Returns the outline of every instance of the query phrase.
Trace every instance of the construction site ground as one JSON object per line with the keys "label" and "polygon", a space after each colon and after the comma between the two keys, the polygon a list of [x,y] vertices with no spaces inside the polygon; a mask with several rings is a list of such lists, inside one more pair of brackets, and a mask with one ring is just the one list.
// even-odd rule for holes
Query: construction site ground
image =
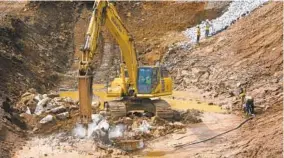
{"label": "construction site ground", "polygon": [[[119,145],[109,146],[101,145],[95,137],[82,137],[73,134],[78,125],[79,109],[78,111],[77,72],[80,54],[79,49],[84,40],[92,7],[92,2],[11,2],[0,2],[0,136],[0,158],[13,157],[17,158],[30,157],[178,157],[282,157],[283,137],[282,121],[283,113],[283,2],[267,2],[246,16],[239,19],[225,30],[207,39],[201,39],[200,44],[191,43],[187,45],[189,39],[181,32],[196,25],[205,20],[217,18],[225,12],[229,4],[228,2],[217,5],[213,2],[209,8],[206,2],[118,2],[116,6],[123,21],[136,42],[139,64],[154,64],[162,58],[173,79],[175,89],[172,96],[161,97],[170,103],[173,109],[185,114],[181,121],[171,122],[156,122],[148,118],[125,118],[121,120],[108,120],[111,126],[119,127],[119,121],[132,127],[129,133],[134,131],[134,125],[144,121],[154,127],[146,132],[138,132],[130,140],[143,140],[143,146],[138,150],[127,152],[121,149]],[[106,81],[110,81],[118,75],[120,57],[119,48],[107,31],[103,30],[104,42],[99,48],[103,53],[96,56],[94,63],[96,68],[94,78],[94,93],[97,103],[113,98],[106,98]],[[194,142],[201,141],[235,128],[248,118],[242,111],[237,93],[240,85],[245,86],[248,94],[254,96],[256,109],[256,116],[235,130],[210,140],[190,145],[185,145]],[[36,109],[39,103],[45,104],[43,109]]]}
{"label": "construction site ground", "polygon": [[[181,92],[175,92],[174,97],[179,99],[166,98],[173,106],[173,108],[181,110],[192,109],[196,108],[203,111],[202,118],[202,123],[192,123],[187,126],[185,130],[177,132],[145,141],[146,145],[145,149],[126,154],[118,152],[115,152],[108,155],[105,150],[100,150],[92,140],[84,139],[74,139],[70,133],[76,124],[76,122],[66,121],[56,125],[57,127],[52,130],[53,134],[51,134],[50,129],[45,128],[40,132],[36,132],[40,134],[40,135],[30,138],[22,148],[16,152],[14,157],[66,157],[64,156],[73,157],[92,157],[96,156],[101,157],[108,156],[139,157],[154,157],[163,156],[172,157],[171,153],[175,152],[174,146],[182,144],[186,142],[196,141],[208,138],[232,128],[236,127],[243,119],[235,115],[229,114],[226,110],[222,110],[219,106],[213,105],[209,105],[205,102],[201,102],[187,93]],[[205,148],[199,148],[200,150],[204,149],[207,150],[209,146],[215,145],[218,146],[227,138],[221,137],[212,142],[205,143]],[[75,99],[78,97],[78,93],[69,91],[67,92],[60,92],[61,97],[71,97]],[[95,85],[94,94],[97,94],[106,100],[104,92],[100,89],[103,85]],[[187,151],[181,149],[176,151],[178,153],[185,156],[188,155]],[[182,106],[175,106],[174,103],[180,105],[181,100],[184,102]],[[67,133],[63,134],[62,125]],[[233,136],[237,134],[234,132],[229,135]],[[54,127],[54,125],[48,125],[48,128]],[[55,141],[51,145],[49,141]],[[72,120],[77,119],[75,116]],[[66,129],[67,125],[70,129]],[[56,130],[61,128],[61,130]]]}

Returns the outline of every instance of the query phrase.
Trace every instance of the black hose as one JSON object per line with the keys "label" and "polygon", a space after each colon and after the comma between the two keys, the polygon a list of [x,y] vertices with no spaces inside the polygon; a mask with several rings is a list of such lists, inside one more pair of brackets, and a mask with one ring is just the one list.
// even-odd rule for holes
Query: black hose
{"label": "black hose", "polygon": [[177,150],[186,146],[188,146],[192,145],[197,144],[208,141],[220,136],[230,132],[239,128],[244,124],[250,120],[254,118],[255,117],[251,117],[245,120],[237,126],[237,127],[224,132],[209,138],[202,140],[189,143],[181,144],[182,145],[177,145],[174,147],[178,149],[175,150]]}

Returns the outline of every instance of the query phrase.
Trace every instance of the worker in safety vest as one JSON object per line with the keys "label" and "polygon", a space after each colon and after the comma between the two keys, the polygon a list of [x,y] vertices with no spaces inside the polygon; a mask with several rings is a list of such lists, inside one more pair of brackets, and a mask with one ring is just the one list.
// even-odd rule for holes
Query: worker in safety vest
{"label": "worker in safety vest", "polygon": [[200,26],[197,26],[197,38],[196,43],[199,44],[200,37],[201,33],[200,30]]}
{"label": "worker in safety vest", "polygon": [[209,35],[209,31],[211,24],[210,24],[208,19],[207,18],[205,25],[205,36],[207,39]]}
{"label": "worker in safety vest", "polygon": [[146,83],[147,85],[151,85],[151,79],[148,75],[146,78]]}
{"label": "worker in safety vest", "polygon": [[151,79],[148,75],[146,78],[147,91],[149,91],[147,92],[151,91]]}
{"label": "worker in safety vest", "polygon": [[249,115],[255,116],[254,115],[254,101],[253,97],[249,96],[246,96],[245,99],[245,104],[243,105],[244,107],[244,112],[248,114]]}

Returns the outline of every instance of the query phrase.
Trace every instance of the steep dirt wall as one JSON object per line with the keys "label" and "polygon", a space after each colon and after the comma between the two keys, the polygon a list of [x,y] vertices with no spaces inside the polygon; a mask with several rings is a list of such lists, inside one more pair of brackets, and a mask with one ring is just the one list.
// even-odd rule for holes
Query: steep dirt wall
{"label": "steep dirt wall", "polygon": [[1,91],[6,93],[8,95],[19,95],[28,88],[34,88],[43,91],[50,89],[58,78],[57,72],[62,73],[70,66],[74,50],[73,45],[73,30],[76,17],[76,4],[64,2],[60,3],[42,2],[31,2],[23,8],[17,11],[24,13],[19,15],[11,15],[7,14],[3,19],[3,21],[0,26],[1,32],[0,34],[1,38],[0,43],[1,47],[0,62],[0,67],[1,81],[0,83]]}
{"label": "steep dirt wall", "polygon": [[239,133],[239,137],[230,139],[234,140],[222,151],[231,157],[282,157],[282,136],[283,132],[281,123],[283,118],[282,106],[283,102],[283,44],[283,21],[282,23],[283,6],[282,2],[273,2],[267,4],[251,13],[250,15],[240,20],[221,33],[213,37],[201,41],[200,45],[191,46],[191,50],[178,47],[172,49],[166,57],[166,64],[169,68],[171,73],[174,78],[176,89],[200,92],[203,96],[205,100],[213,100],[224,107],[231,107],[237,111],[241,111],[238,99],[238,86],[246,88],[247,94],[254,97],[256,109],[256,118],[247,125]]}
{"label": "steep dirt wall", "polygon": [[55,86],[59,78],[59,74],[65,73],[67,68],[70,66],[74,51],[73,38],[73,30],[76,19],[77,7],[77,3],[63,2],[32,2],[28,3],[18,2],[0,2],[1,21],[0,26],[0,157],[10,157],[13,149],[19,147],[25,136],[25,126],[21,121],[17,113],[18,112],[8,107],[12,107],[14,102],[18,100],[18,96],[22,94],[29,88],[34,88],[41,92],[45,92]]}

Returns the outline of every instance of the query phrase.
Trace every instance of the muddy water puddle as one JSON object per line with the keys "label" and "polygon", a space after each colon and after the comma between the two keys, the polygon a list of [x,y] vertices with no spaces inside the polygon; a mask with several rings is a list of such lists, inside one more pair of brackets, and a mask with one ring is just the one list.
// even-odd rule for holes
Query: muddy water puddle
{"label": "muddy water puddle", "polygon": [[[208,103],[199,101],[192,96],[188,93],[184,91],[174,91],[172,96],[162,97],[165,100],[170,104],[173,109],[181,110],[194,109],[195,109],[206,112],[213,112],[222,113],[226,110],[222,110],[220,106],[214,105],[209,105]],[[105,89],[105,85],[101,84],[94,84],[93,87],[93,94],[99,98],[101,102],[106,101],[112,100],[116,98],[113,98],[107,97],[106,91]],[[78,100],[78,95],[79,97],[78,91],[61,91],[60,94],[61,97],[70,97],[75,100]]]}
{"label": "muddy water puddle", "polygon": [[[164,99],[169,103],[173,109],[182,110],[191,109],[195,109],[207,112],[214,112],[221,113],[226,111],[224,110],[222,110],[220,106],[214,105],[209,105],[208,103],[199,101],[192,96],[188,93],[184,91],[174,91],[172,96],[168,97],[161,97]],[[93,92],[95,96],[99,97],[101,101],[106,101],[116,99],[108,97],[107,96],[105,89],[105,85],[101,84],[94,84],[93,87]],[[61,91],[60,94],[61,97],[70,97],[73,99],[77,100],[79,95],[78,96],[78,91]]]}
{"label": "muddy water puddle", "polygon": [[[105,85],[103,84],[94,84],[93,87],[93,92],[94,96],[98,97],[100,102],[101,102],[101,105],[103,105],[102,103],[105,101],[113,100],[116,98],[111,97],[107,97],[106,88],[105,90]],[[70,91],[60,91],[59,93],[60,97],[69,97],[73,99],[73,100],[77,100],[79,99],[79,95],[78,91],[72,90]]]}
{"label": "muddy water puddle", "polygon": [[162,157],[166,155],[166,152],[164,151],[157,150],[155,151],[147,151],[145,155],[145,157],[153,158],[152,157],[154,158],[155,157]]}
{"label": "muddy water puddle", "polygon": [[185,91],[173,91],[173,93],[171,96],[163,97],[171,106],[173,109],[182,110],[191,109],[195,109],[206,112],[213,112],[222,113],[226,111],[224,110],[222,110],[220,106],[216,105],[209,105],[209,103],[201,101],[199,101],[196,97],[189,93]]}
{"label": "muddy water puddle", "polygon": [[191,101],[185,100],[186,101],[181,100],[177,100],[165,98],[166,101],[170,104],[173,109],[181,110],[192,109],[196,109],[201,111],[210,112],[219,112],[217,113],[226,112],[219,107],[220,106],[214,105],[208,105],[208,103],[204,102],[195,101]]}

